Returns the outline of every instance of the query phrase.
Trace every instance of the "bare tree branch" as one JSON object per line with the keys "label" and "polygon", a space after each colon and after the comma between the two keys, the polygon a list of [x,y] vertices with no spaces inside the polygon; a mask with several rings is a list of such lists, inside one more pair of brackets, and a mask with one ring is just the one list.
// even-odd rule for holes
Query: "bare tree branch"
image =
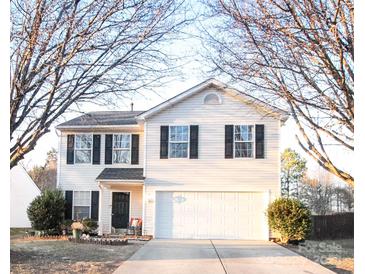
{"label": "bare tree branch", "polygon": [[245,83],[246,92],[250,92],[273,104],[286,105],[299,129],[298,141],[303,150],[321,166],[346,182],[351,186],[354,182],[353,177],[338,166],[328,153],[325,143],[329,141],[351,151],[354,150],[353,136],[354,132],[353,49],[353,0],[325,0],[316,1],[310,0],[259,0],[253,1],[217,0],[207,4],[206,21],[202,23],[202,34],[206,51],[205,56],[215,72],[229,76],[233,81]]}
{"label": "bare tree branch", "polygon": [[160,1],[144,0],[127,1],[123,0],[27,0],[23,1],[11,0],[12,27],[11,32],[11,67],[10,136],[11,142],[10,154],[11,168],[29,152],[33,150],[38,140],[49,131],[50,126],[65,112],[80,102],[106,103],[115,98],[122,99],[124,94],[159,86],[172,75],[177,57],[172,56],[163,50],[172,41],[180,37],[181,29],[194,18],[188,18],[184,0],[164,0]]}

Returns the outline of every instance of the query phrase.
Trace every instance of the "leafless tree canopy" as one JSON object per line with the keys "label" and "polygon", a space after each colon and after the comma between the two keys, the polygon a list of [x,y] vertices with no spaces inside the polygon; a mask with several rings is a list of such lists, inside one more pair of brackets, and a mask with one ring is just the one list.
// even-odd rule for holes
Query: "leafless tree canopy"
{"label": "leafless tree canopy", "polygon": [[306,176],[299,186],[299,199],[311,210],[313,214],[322,215],[326,215],[335,213],[348,212],[353,211],[353,205],[354,201],[353,188],[347,185],[346,187],[335,185],[329,173],[320,170],[315,178],[311,178]]}
{"label": "leafless tree canopy", "polygon": [[28,172],[31,177],[41,191],[43,191],[47,189],[52,190],[56,189],[57,185],[57,152],[53,147],[51,150],[47,152],[47,157],[44,165],[35,166]]}
{"label": "leafless tree canopy", "polygon": [[208,4],[210,14],[207,24],[203,24],[204,36],[204,43],[208,51],[208,57],[217,71],[229,76],[235,81],[244,82],[244,87],[249,91],[259,95],[272,104],[284,104],[290,112],[299,129],[297,139],[301,147],[326,170],[334,174],[352,186],[354,182],[352,175],[341,169],[330,154],[327,144],[338,145],[351,151],[354,149],[353,139],[354,127],[354,94],[353,87],[354,73],[353,69],[354,49],[353,0],[259,0],[253,1],[217,0],[212,4]]}
{"label": "leafless tree canopy", "polygon": [[187,22],[184,3],[173,0],[50,0],[11,0],[11,76],[10,107],[11,146],[10,153],[11,167],[23,158],[25,154],[32,150],[39,138],[49,131],[50,125],[62,114],[72,106],[81,102],[95,102],[109,98],[111,94],[121,96],[126,92],[134,91],[157,84],[161,79],[169,75],[173,59],[168,57],[162,49],[170,42]]}

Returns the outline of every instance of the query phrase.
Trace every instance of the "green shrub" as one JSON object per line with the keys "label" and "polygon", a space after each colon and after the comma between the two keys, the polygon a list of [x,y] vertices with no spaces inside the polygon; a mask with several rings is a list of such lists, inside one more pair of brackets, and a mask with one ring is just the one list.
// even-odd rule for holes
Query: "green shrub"
{"label": "green shrub", "polygon": [[60,190],[45,190],[41,195],[36,197],[31,203],[27,210],[28,217],[31,223],[33,229],[38,230],[46,231],[55,230],[59,230],[62,223],[64,214],[65,200],[63,194]]}
{"label": "green shrub", "polygon": [[84,232],[89,233],[95,230],[98,226],[97,222],[89,218],[86,218],[82,220],[82,223],[84,227]]}
{"label": "green shrub", "polygon": [[297,241],[304,240],[310,232],[311,228],[311,214],[308,208],[303,205],[299,200],[291,198],[279,198],[272,202],[269,206],[267,211],[269,226],[271,229],[276,231],[280,233],[282,242],[286,243],[289,241]]}
{"label": "green shrub", "polygon": [[72,232],[71,226],[73,222],[72,220],[64,220],[61,225],[61,230],[64,230],[66,234],[70,234],[68,233]]}

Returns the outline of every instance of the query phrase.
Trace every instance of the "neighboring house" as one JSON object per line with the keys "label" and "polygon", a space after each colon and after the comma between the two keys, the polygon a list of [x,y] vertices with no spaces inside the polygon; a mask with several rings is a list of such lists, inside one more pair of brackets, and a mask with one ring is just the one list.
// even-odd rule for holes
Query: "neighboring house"
{"label": "neighboring house", "polygon": [[265,210],[269,202],[280,195],[280,127],[287,118],[286,112],[268,106],[264,103],[213,79],[210,79],[144,112],[138,111],[92,112],[61,124],[57,128],[60,132],[58,178],[58,186],[65,191],[67,203],[66,218],[76,218],[91,217],[99,221],[99,234],[108,234],[125,228],[132,217],[143,218],[143,233],[158,238],[231,239],[269,239],[269,231],[265,215]]}
{"label": "neighboring house", "polygon": [[10,223],[10,227],[15,228],[22,228],[31,227],[31,224],[28,218],[27,211],[28,206],[32,202],[34,198],[41,194],[40,190],[26,171],[23,166],[17,165],[10,170],[10,204],[11,202],[10,211],[11,218]]}

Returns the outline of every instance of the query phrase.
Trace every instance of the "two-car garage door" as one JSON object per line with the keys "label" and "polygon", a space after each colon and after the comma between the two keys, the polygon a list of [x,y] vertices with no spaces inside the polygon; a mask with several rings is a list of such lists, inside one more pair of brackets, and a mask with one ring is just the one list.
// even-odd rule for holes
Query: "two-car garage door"
{"label": "two-car garage door", "polygon": [[156,203],[155,236],[157,238],[205,239],[267,239],[268,235],[267,225],[265,219],[265,203],[264,194],[259,192],[156,192]]}

